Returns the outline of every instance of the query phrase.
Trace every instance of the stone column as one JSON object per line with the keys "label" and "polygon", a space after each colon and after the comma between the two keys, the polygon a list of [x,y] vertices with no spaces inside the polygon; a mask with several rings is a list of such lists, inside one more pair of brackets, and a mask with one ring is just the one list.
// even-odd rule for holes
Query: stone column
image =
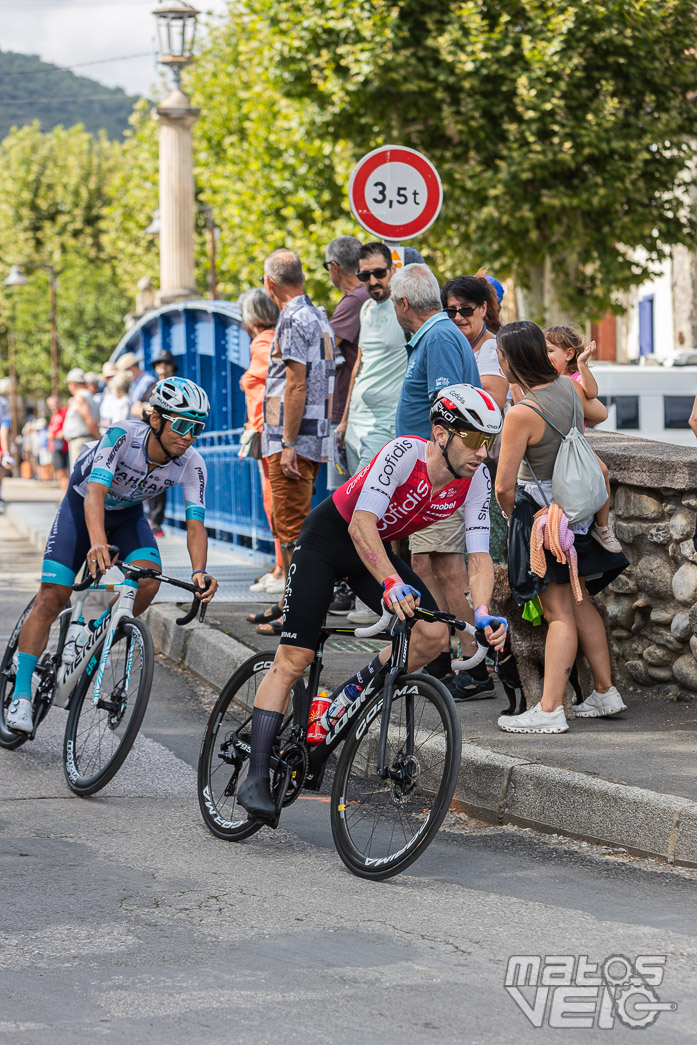
{"label": "stone column", "polygon": [[192,126],[199,117],[200,109],[192,107],[189,99],[179,88],[175,88],[153,112],[153,117],[160,125],[159,158],[160,258],[160,289],[158,295],[158,304],[165,304],[175,301],[196,298],[194,267],[194,194]]}

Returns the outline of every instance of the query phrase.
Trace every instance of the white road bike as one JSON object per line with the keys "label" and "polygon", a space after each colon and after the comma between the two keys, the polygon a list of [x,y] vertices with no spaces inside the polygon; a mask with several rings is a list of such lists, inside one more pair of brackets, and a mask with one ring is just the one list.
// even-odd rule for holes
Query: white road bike
{"label": "white road bike", "polygon": [[[79,796],[89,796],[103,788],[119,770],[134,743],[147,707],[154,672],[154,651],[152,639],[146,624],[132,615],[139,579],[154,578],[193,593],[193,600],[189,611],[175,622],[180,626],[188,623],[198,614],[202,622],[207,606],[194,593],[202,591],[192,584],[168,577],[154,570],[115,560],[115,564],[124,574],[124,581],[100,585],[100,574],[94,581],[85,565],[81,581],[72,587],[77,597],[66,605],[52,627],[46,648],[39,659],[32,678],[33,731],[29,734],[15,732],[6,726],[6,713],[13,698],[17,665],[17,647],[22,626],[34,603],[34,598],[25,609],[14,627],[0,664],[0,747],[12,750],[35,738],[38,727],[52,706],[68,709],[68,715],[63,744],[63,765],[68,786]],[[80,620],[90,592],[97,590],[118,593],[116,601],[89,629],[87,640],[74,657],[66,654],[66,639],[70,625]],[[110,550],[112,561],[118,558],[118,549],[112,546]]]}

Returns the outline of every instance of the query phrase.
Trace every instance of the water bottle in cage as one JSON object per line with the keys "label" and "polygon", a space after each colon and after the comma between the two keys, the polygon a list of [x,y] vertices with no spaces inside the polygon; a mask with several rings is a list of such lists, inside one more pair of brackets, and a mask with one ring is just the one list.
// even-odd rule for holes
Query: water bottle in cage
{"label": "water bottle in cage", "polygon": [[324,714],[331,705],[331,700],[325,690],[321,690],[316,698],[314,699],[310,708],[307,741],[310,744],[318,744],[323,740],[328,731],[322,724],[322,719]]}
{"label": "water bottle in cage", "polygon": [[327,732],[337,724],[343,716],[348,708],[362,692],[361,688],[353,684],[349,684],[337,695],[322,717],[321,723]]}

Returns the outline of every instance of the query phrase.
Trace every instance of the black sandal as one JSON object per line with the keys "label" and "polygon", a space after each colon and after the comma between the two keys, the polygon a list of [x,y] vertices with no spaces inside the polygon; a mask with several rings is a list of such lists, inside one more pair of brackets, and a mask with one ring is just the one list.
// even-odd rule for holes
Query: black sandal
{"label": "black sandal", "polygon": [[247,615],[246,620],[251,623],[255,624],[270,623],[277,620],[282,616],[283,610],[278,604],[274,604],[263,611],[253,614]]}
{"label": "black sandal", "polygon": [[258,624],[256,629],[259,634],[280,637],[283,630],[283,622],[277,619],[272,621]]}

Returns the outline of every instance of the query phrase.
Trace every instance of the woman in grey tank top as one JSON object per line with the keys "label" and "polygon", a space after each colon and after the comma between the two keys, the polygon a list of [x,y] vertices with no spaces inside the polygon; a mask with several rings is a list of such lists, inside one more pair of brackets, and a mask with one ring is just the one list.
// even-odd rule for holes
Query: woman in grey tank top
{"label": "woman in grey tank top", "polygon": [[588,402],[580,385],[557,373],[549,359],[542,329],[529,320],[504,325],[497,337],[500,364],[509,381],[520,384],[526,397],[509,411],[505,417],[495,493],[503,512],[510,517],[508,549],[509,584],[520,605],[539,594],[547,624],[543,693],[541,701],[518,716],[501,716],[498,726],[510,732],[560,733],[568,730],[562,701],[579,645],[589,662],[595,686],[590,695],[574,709],[576,718],[594,718],[611,716],[627,709],[612,682],[608,642],[603,621],[587,595],[600,591],[629,564],[624,555],[607,551],[587,533],[574,534],[583,601],[576,603],[572,592],[568,567],[545,550],[547,572],[542,580],[530,569],[530,534],[533,518],[542,502],[525,490],[532,478],[525,456],[541,484],[550,481],[562,438],[537,411],[541,411],[564,434],[573,424],[574,396],[578,396],[577,423],[580,429]]}

